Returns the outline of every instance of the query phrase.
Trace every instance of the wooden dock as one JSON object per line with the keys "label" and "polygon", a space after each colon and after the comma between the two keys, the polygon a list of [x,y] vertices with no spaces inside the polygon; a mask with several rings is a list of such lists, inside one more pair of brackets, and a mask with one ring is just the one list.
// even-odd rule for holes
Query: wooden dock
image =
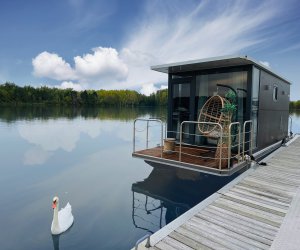
{"label": "wooden dock", "polygon": [[286,147],[282,147],[266,158],[267,166],[259,166],[248,170],[217,192],[151,236],[150,240],[151,248],[144,247],[145,241],[139,245],[138,249],[166,250],[215,249],[300,249],[300,137],[296,136]]}

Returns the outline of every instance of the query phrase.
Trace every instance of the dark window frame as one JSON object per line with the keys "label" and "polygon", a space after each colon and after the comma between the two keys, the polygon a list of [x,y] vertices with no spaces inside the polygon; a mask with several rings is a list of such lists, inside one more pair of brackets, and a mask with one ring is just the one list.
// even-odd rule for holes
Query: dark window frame
{"label": "dark window frame", "polygon": [[279,89],[277,84],[274,84],[273,87],[273,101],[276,102],[278,101],[278,97]]}

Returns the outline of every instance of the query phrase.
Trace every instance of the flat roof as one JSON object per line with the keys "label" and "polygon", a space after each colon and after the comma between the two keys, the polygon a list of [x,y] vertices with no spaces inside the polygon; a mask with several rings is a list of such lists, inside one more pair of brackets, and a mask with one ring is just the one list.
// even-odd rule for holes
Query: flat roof
{"label": "flat roof", "polygon": [[254,65],[263,70],[279,78],[289,84],[291,84],[291,82],[285,78],[279,75],[263,64],[254,60],[246,55],[247,56],[227,56],[207,58],[187,61],[165,64],[161,65],[151,66],[151,69],[159,72],[166,73],[176,73],[201,70],[217,68],[237,66],[248,65]]}

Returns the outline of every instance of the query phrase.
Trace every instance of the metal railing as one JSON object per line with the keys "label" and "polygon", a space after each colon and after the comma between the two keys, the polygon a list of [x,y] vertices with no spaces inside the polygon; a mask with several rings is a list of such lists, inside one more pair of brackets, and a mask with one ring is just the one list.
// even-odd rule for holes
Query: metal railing
{"label": "metal railing", "polygon": [[[214,125],[219,127],[220,129],[220,135],[219,139],[220,143],[220,152],[223,152],[222,151],[222,146],[223,132],[223,128],[221,124],[212,122],[208,122],[190,121],[183,121],[180,126],[180,137],[179,154],[179,162],[181,162],[182,158],[182,129],[184,124],[201,124]],[[222,165],[222,154],[220,153],[220,155],[219,160],[220,158],[219,164],[219,168],[221,171]]]}
{"label": "metal railing", "polygon": [[[242,156],[244,161],[245,156],[245,152],[249,151],[249,154],[252,155],[253,145],[252,146],[253,142],[253,122],[252,120],[248,120],[244,122],[243,127],[243,147]],[[246,130],[246,125],[249,124],[250,124],[250,129],[247,133]],[[245,150],[245,147],[246,143],[249,143],[249,149],[247,150]],[[247,142],[246,139],[246,134],[249,134],[249,139]]]}
{"label": "metal railing", "polygon": [[[155,118],[138,118],[134,120],[133,137],[133,152],[135,152],[136,146],[136,123],[137,121],[141,121],[146,122],[146,149],[148,149],[149,143],[149,123],[152,122],[156,122],[160,123],[161,127],[161,136],[160,140],[161,150],[161,158],[163,155],[163,146],[164,124],[162,121],[162,120]],[[165,133],[166,135],[166,132]]]}
{"label": "metal railing", "polygon": [[[227,168],[231,168],[231,161],[235,159],[238,164],[245,160],[245,156],[248,151],[251,156],[253,148],[253,124],[252,120],[245,121],[243,125],[243,129],[241,132],[241,124],[237,122],[230,123],[228,127],[226,127],[226,132],[224,132],[224,128],[221,124],[212,122],[185,121],[181,122],[179,131],[166,131],[166,126],[163,121],[157,118],[138,118],[134,120],[133,143],[133,152],[136,152],[136,122],[141,121],[146,122],[146,149],[149,149],[149,124],[152,122],[160,123],[160,145],[160,149],[160,157],[163,158],[164,148],[164,139],[166,139],[166,133],[172,132],[179,134],[179,151],[175,149],[173,152],[178,154],[178,161],[183,162],[182,156],[185,155],[193,157],[200,158],[204,161],[210,161],[215,160],[219,170],[225,165],[224,161],[226,160]],[[184,130],[184,126],[188,124],[203,124],[216,126],[218,131],[218,137],[213,138],[217,140],[217,145],[208,145],[192,144],[187,143],[182,141],[184,140],[183,135],[198,137],[202,138],[203,137],[207,138],[207,136],[203,134],[195,132],[196,133],[189,133]],[[187,147],[198,148],[206,150],[208,154],[199,155],[187,150],[182,150]],[[223,148],[227,148],[227,153],[225,149],[226,155],[224,158],[224,152]],[[232,154],[232,149],[236,150],[234,156]],[[251,127],[247,130],[248,125]],[[242,135],[242,141],[240,140]],[[225,140],[226,146],[224,143]]]}

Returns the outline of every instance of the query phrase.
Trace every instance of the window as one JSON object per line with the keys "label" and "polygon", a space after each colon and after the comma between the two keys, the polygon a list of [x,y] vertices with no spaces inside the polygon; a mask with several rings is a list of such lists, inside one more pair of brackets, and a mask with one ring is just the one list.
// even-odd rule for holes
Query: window
{"label": "window", "polygon": [[273,90],[273,101],[277,101],[278,99],[278,86],[276,85],[274,85]]}

